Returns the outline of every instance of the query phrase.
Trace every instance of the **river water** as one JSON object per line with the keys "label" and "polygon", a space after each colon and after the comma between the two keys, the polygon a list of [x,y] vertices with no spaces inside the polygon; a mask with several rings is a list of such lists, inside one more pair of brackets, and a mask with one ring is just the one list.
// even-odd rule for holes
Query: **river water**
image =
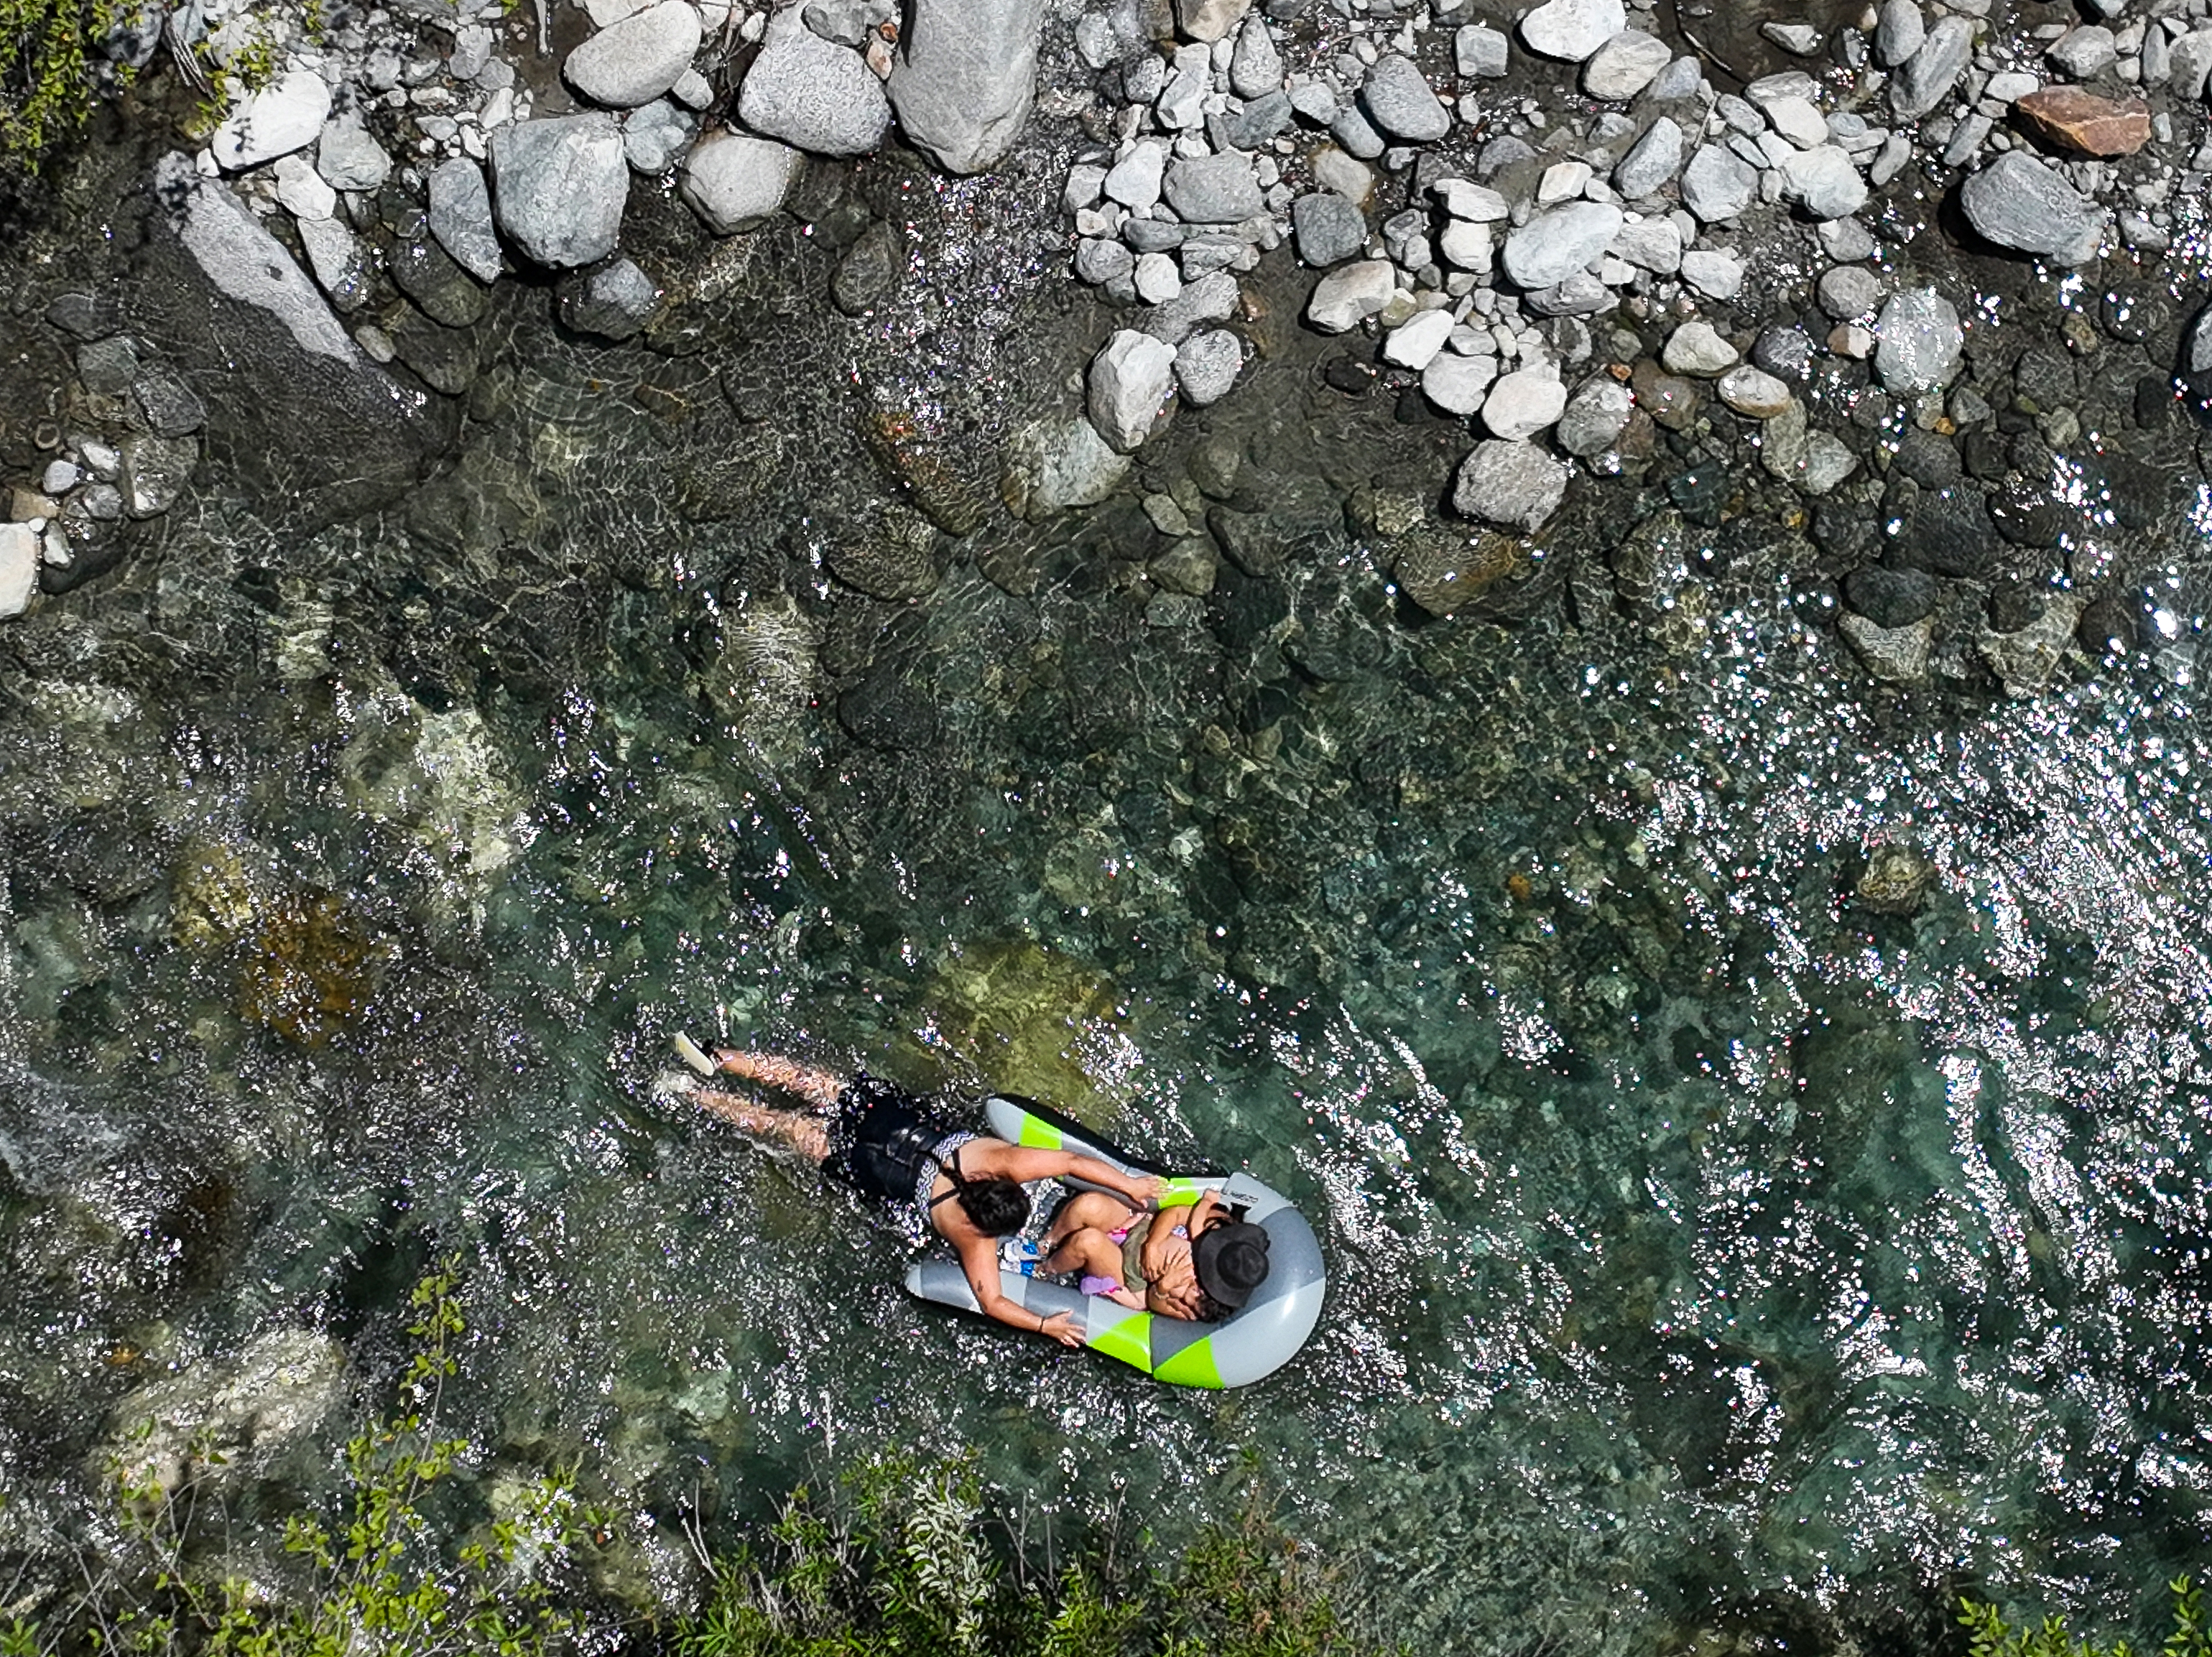
{"label": "river water", "polygon": [[[18,623],[0,740],[8,841],[0,1442],[15,1546],[66,1516],[110,1407],[168,1369],[214,1365],[270,1329],[331,1330],[369,1381],[390,1372],[406,1288],[432,1259],[458,1253],[471,1325],[454,1408],[484,1477],[575,1459],[623,1520],[608,1584],[638,1602],[695,1592],[683,1526],[758,1517],[789,1484],[887,1451],[977,1449],[986,1478],[1029,1523],[1186,1526],[1229,1508],[1254,1464],[1293,1529],[1350,1566],[1350,1596],[1419,1648],[1487,1651],[1929,1641],[1964,1589],[2124,1624],[2205,1542],[2211,744],[2197,717],[2204,520],[2164,525],[2168,643],[2123,659],[2070,659],[2039,696],[1879,689],[1843,651],[1759,511],[1691,538],[1673,607],[1650,628],[1537,597],[1520,620],[1425,622],[1398,600],[1363,543],[1325,540],[1179,607],[1137,582],[1131,508],[937,540],[861,440],[872,419],[918,429],[960,488],[1106,324],[1063,302],[977,187],[929,187],[907,307],[854,327],[817,316],[823,264],[797,233],[763,239],[726,327],[662,354],[557,337],[537,292],[507,294],[452,470],[385,516],[301,532],[276,503],[204,489],[119,574]],[[1185,1393],[913,1302],[895,1287],[908,1256],[845,1200],[652,1089],[678,1029],[976,1096],[995,1086],[1050,1097],[1139,1149],[1247,1163],[1314,1218],[1333,1271],[1328,1312],[1304,1355],[1247,1393]],[[1359,470],[1452,439],[1336,408],[1294,348],[1175,451],[1214,442],[1264,476]],[[863,599],[836,572],[866,554],[872,585],[918,561],[916,597]],[[1664,507],[1619,479],[1601,510]],[[1870,859],[1905,897],[1863,896]]]}

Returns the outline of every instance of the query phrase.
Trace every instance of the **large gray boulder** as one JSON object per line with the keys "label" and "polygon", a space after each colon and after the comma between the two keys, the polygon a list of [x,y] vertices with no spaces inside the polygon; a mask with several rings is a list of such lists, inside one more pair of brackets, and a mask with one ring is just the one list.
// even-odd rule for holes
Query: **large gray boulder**
{"label": "large gray boulder", "polygon": [[769,41],[748,70],[740,93],[738,114],[748,128],[807,152],[827,156],[850,156],[872,153],[890,130],[890,111],[882,85],[860,54],[801,28]]}
{"label": "large gray boulder", "polygon": [[206,404],[205,460],[210,470],[281,513],[288,529],[310,530],[386,506],[403,495],[450,439],[457,418],[452,404],[395,381],[361,354],[321,292],[255,215],[224,184],[200,177],[188,156],[172,153],[156,165],[147,196],[125,209],[146,215],[144,234],[116,238],[114,247],[130,264],[114,273],[114,286],[130,294],[132,332],[159,343],[164,361]]}
{"label": "large gray boulder", "polygon": [[753,228],[780,209],[804,162],[800,154],[786,144],[746,134],[725,131],[702,139],[685,157],[678,182],[678,192],[713,233],[725,235]]}
{"label": "large gray boulder", "polygon": [[1965,181],[1960,189],[1960,206],[1975,231],[1996,246],[2023,253],[2052,258],[2064,264],[2081,264],[2095,255],[2103,227],[2103,211],[2048,165],[2021,150],[2012,150]]}
{"label": "large gray boulder", "polygon": [[1044,0],[914,0],[888,87],[890,100],[907,139],[943,169],[960,175],[981,172],[995,165],[1011,149],[1032,109]]}
{"label": "large gray boulder", "polygon": [[489,152],[498,228],[513,246],[538,264],[562,269],[592,264],[615,251],[630,180],[621,128],[612,117],[597,112],[511,123],[493,131]]}
{"label": "large gray boulder", "polygon": [[668,92],[689,69],[702,42],[699,15],[688,0],[662,0],[600,31],[571,52],[562,66],[562,76],[579,94],[596,103],[626,109],[646,104]]}

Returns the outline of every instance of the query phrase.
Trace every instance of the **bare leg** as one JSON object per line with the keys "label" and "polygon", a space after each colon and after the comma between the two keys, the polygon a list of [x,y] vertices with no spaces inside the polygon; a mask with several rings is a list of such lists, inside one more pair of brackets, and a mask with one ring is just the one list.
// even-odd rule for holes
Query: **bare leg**
{"label": "bare leg", "polygon": [[1089,1229],[1109,1232],[1129,1223],[1135,1212],[1120,1198],[1101,1192],[1079,1192],[1068,1198],[1058,1209],[1046,1238],[1048,1251],[1076,1233]]}
{"label": "bare leg", "polygon": [[701,1087],[693,1090],[691,1096],[704,1109],[727,1120],[750,1136],[789,1148],[817,1164],[825,1160],[830,1153],[827,1126],[813,1115],[763,1107],[739,1096]]}
{"label": "bare leg", "polygon": [[836,1076],[780,1055],[720,1048],[712,1054],[720,1071],[789,1092],[802,1098],[815,1110],[826,1114],[834,1110],[844,1084]]}
{"label": "bare leg", "polygon": [[1104,1230],[1093,1228],[1077,1231],[1064,1240],[1045,1261],[1045,1269],[1056,1272],[1076,1272],[1083,1276],[1107,1279],[1121,1285],[1110,1293],[1110,1297],[1131,1309],[1142,1309],[1146,1302],[1127,1284],[1122,1284],[1123,1265],[1121,1252]]}

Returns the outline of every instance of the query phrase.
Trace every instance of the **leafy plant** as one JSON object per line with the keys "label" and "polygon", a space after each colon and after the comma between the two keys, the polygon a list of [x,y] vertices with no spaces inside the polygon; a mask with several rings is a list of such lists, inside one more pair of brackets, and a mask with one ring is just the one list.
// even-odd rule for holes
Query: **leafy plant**
{"label": "leafy plant", "polygon": [[414,1287],[413,1348],[396,1411],[350,1440],[344,1453],[349,1490],[339,1523],[295,1513],[284,1524],[284,1551],[308,1566],[309,1587],[276,1604],[247,1579],[209,1567],[195,1546],[200,1484],[222,1460],[204,1442],[194,1447],[185,1478],[169,1489],[158,1469],[113,1460],[125,1530],[147,1559],[149,1593],[94,1606],[94,1647],[155,1655],[185,1651],[242,1657],[338,1657],[364,1650],[535,1657],[582,1624],[581,1612],[555,1599],[557,1571],[604,1522],[578,1499],[572,1473],[558,1472],[527,1481],[472,1540],[448,1549],[423,1509],[433,1489],[453,1474],[471,1449],[465,1440],[441,1435],[438,1418],[445,1383],[456,1371],[451,1343],[466,1329],[456,1296],[459,1263],[449,1259]]}
{"label": "leafy plant", "polygon": [[53,143],[80,129],[88,113],[95,86],[88,48],[113,25],[117,13],[112,0],[0,0],[0,166],[33,171]]}
{"label": "leafy plant", "polygon": [[[2063,1617],[2046,1616],[2040,1624],[2016,1627],[2008,1623],[1996,1605],[1963,1600],[1960,1621],[1969,1632],[1969,1657],[2135,1657],[2134,1650],[2124,1639],[2107,1648],[2071,1635]],[[2212,1630],[2208,1630],[2202,1591],[2186,1573],[2167,1585],[2172,1598],[2173,1628],[2158,1648],[2164,1657],[2212,1657]]]}

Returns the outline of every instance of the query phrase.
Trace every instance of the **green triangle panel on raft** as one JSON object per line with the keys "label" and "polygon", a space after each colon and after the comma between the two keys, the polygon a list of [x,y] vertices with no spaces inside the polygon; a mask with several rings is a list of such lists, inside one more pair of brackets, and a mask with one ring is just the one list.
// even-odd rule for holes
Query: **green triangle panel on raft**
{"label": "green triangle panel on raft", "polygon": [[1141,1370],[1152,1373],[1151,1338],[1153,1314],[1141,1311],[1087,1337],[1089,1347],[1129,1363]]}
{"label": "green triangle panel on raft", "polygon": [[1212,1350],[1211,1337],[1198,1340],[1162,1362],[1153,1373],[1158,1380],[1176,1384],[1221,1390],[1224,1383]]}

